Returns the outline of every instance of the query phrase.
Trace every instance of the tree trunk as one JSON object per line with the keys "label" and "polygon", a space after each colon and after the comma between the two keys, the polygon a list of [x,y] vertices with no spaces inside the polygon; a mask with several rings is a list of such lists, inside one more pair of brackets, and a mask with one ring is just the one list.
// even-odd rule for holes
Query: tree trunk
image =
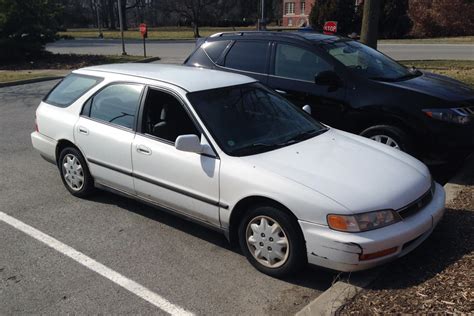
{"label": "tree trunk", "polygon": [[107,0],[108,8],[108,13],[109,19],[108,19],[110,23],[109,25],[109,29],[114,30],[116,29],[115,9],[115,0]]}
{"label": "tree trunk", "polygon": [[200,38],[199,27],[197,22],[193,22],[193,26],[194,38]]}
{"label": "tree trunk", "polygon": [[126,4],[127,6],[127,2],[128,1],[125,0],[121,1],[121,6],[123,29],[124,31],[128,29],[126,9],[127,9]]}
{"label": "tree trunk", "polygon": [[375,49],[377,48],[378,28],[378,23],[380,12],[380,6],[381,0],[364,0],[364,8],[362,24],[361,37],[361,42]]}

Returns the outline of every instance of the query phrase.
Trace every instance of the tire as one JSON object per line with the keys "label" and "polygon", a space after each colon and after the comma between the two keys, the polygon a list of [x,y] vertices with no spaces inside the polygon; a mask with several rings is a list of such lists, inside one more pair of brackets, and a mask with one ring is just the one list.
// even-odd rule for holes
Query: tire
{"label": "tire", "polygon": [[[241,249],[251,264],[258,270],[268,275],[279,278],[294,274],[302,270],[307,263],[307,257],[304,237],[297,222],[287,213],[278,207],[263,205],[252,207],[244,216],[239,224],[238,235]],[[259,249],[261,258],[257,258],[257,249]],[[268,225],[266,230],[265,228],[264,219]],[[276,231],[271,232],[274,226]]]}
{"label": "tire", "polygon": [[374,140],[378,142],[383,143],[397,149],[399,149],[410,154],[414,154],[414,149],[413,142],[412,138],[404,131],[397,127],[389,125],[377,125],[366,129],[360,133],[360,135]]}
{"label": "tire", "polygon": [[79,197],[85,197],[94,192],[94,181],[91,175],[86,162],[84,158],[78,149],[71,147],[67,147],[61,151],[58,163],[59,172],[63,183],[67,190],[73,195]]}

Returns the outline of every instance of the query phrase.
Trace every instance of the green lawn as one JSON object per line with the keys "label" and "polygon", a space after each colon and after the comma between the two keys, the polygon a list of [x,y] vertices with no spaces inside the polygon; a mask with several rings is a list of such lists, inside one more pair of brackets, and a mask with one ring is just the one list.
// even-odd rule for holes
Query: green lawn
{"label": "green lawn", "polygon": [[460,37],[447,37],[435,38],[413,39],[396,39],[380,40],[379,43],[384,44],[474,44],[474,36],[464,36]]}
{"label": "green lawn", "polygon": [[464,82],[468,84],[474,88],[474,61],[442,60],[428,61],[419,60],[415,61],[403,61],[402,63],[407,66],[414,66],[419,69],[426,70],[431,72],[440,74],[445,75]]}

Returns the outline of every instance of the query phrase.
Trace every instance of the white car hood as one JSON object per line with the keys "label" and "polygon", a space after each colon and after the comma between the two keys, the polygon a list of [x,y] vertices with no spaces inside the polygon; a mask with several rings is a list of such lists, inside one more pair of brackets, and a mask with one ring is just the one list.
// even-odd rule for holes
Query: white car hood
{"label": "white car hood", "polygon": [[298,183],[330,198],[346,208],[349,213],[356,213],[386,209],[398,209],[409,204],[428,191],[431,185],[431,177],[427,168],[423,163],[404,153],[368,139],[333,129],[320,135],[299,143],[265,153],[241,158],[256,168],[260,168]]}

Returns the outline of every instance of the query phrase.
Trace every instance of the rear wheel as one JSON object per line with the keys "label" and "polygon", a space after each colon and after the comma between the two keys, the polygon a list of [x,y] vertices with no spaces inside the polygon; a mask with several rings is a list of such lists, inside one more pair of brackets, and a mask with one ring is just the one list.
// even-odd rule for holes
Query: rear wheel
{"label": "rear wheel", "polygon": [[295,220],[283,210],[273,206],[258,206],[252,208],[246,213],[239,226],[239,238],[241,249],[251,264],[260,271],[266,274],[277,277],[281,277],[292,274],[300,270],[307,262],[305,245],[304,240],[299,227]]}
{"label": "rear wheel", "polygon": [[409,135],[405,132],[399,128],[394,126],[388,125],[376,125],[378,126],[373,126],[363,131],[360,135],[371,139],[375,141],[386,145],[399,150],[409,153],[413,153],[413,142]]}
{"label": "rear wheel", "polygon": [[70,193],[79,197],[84,197],[90,194],[94,191],[94,182],[91,176],[87,165],[81,153],[76,148],[68,147],[61,151],[58,165],[63,183]]}

